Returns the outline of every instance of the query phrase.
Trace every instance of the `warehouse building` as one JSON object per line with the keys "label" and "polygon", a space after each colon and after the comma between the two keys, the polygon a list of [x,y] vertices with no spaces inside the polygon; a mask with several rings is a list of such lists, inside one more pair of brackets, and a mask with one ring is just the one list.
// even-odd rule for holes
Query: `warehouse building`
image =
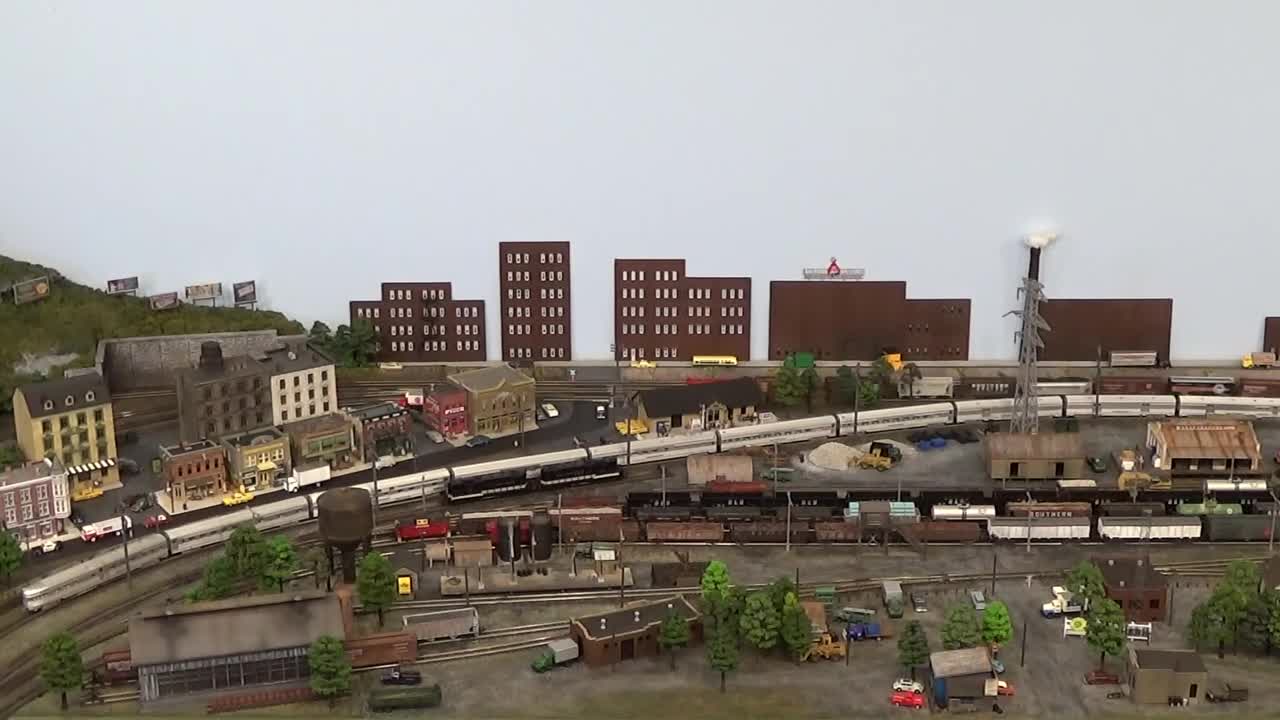
{"label": "warehouse building", "polygon": [[1095,559],[1094,563],[1101,569],[1106,596],[1116,602],[1122,609],[1128,621],[1141,623],[1165,621],[1167,615],[1168,581],[1167,576],[1154,570],[1150,563],[1150,557]]}
{"label": "warehouse building", "polygon": [[760,402],[760,389],[753,378],[738,378],[720,382],[675,386],[642,391],[633,395],[633,405],[636,409],[635,417],[647,430],[662,435],[674,429],[697,430],[732,427],[755,422],[757,408]]}
{"label": "warehouse building", "polygon": [[930,655],[930,665],[935,703],[941,707],[948,707],[954,702],[972,702],[985,697],[987,680],[993,677],[992,667],[987,647],[975,647],[935,652]]}
{"label": "warehouse building", "polygon": [[211,699],[265,687],[305,687],[310,674],[308,655],[310,645],[321,636],[344,637],[344,625],[337,597],[320,591],[304,591],[172,606],[142,613],[129,620],[130,657],[138,678],[142,706],[199,696]]}
{"label": "warehouse building", "polygon": [[1251,422],[1242,420],[1183,420],[1152,422],[1148,424],[1147,447],[1152,452],[1151,469],[1173,475],[1248,475],[1262,472],[1262,455],[1259,441]]}
{"label": "warehouse building", "polygon": [[1149,650],[1130,647],[1128,655],[1128,674],[1132,700],[1137,703],[1150,704],[1166,704],[1173,698],[1185,699],[1194,702],[1199,700],[1207,681],[1207,671],[1199,654],[1190,650]]}
{"label": "warehouse building", "polygon": [[1055,480],[1081,478],[1086,476],[1086,455],[1082,438],[1078,433],[992,433],[985,436],[989,471],[992,480]]}
{"label": "warehouse building", "polygon": [[691,644],[700,637],[700,613],[685,597],[673,597],[634,605],[611,612],[573,619],[571,623],[571,636],[579,645],[584,662],[593,667],[642,657],[658,655],[659,650],[658,639],[662,622],[670,613],[675,613],[691,625]]}

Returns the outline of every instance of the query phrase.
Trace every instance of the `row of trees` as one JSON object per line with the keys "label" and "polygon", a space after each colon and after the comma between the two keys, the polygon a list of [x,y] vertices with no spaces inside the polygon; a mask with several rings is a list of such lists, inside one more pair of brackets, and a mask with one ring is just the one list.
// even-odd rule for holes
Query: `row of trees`
{"label": "row of trees", "polygon": [[24,558],[24,554],[17,538],[9,532],[0,527],[0,577],[4,578],[5,587],[9,585],[12,575],[20,568]]}
{"label": "row of trees", "polygon": [[[907,382],[909,386],[923,375],[915,363],[906,363],[896,372],[885,359],[878,359],[865,374],[856,374],[848,365],[837,368],[835,388],[836,401],[844,405],[857,405],[861,408],[870,409],[877,406],[884,390],[900,381]],[[774,399],[784,407],[794,407],[803,404],[811,412],[813,397],[822,383],[815,368],[809,367],[801,369],[787,361],[774,378]]]}
{"label": "row of trees", "polygon": [[1193,609],[1188,628],[1188,638],[1197,650],[1205,646],[1216,647],[1219,657],[1223,657],[1228,641],[1237,651],[1242,644],[1248,649],[1269,654],[1274,645],[1280,644],[1280,594],[1272,589],[1262,590],[1259,567],[1250,561],[1238,560],[1229,564],[1223,579],[1208,599]]}
{"label": "row of trees", "polygon": [[1081,561],[1067,573],[1065,587],[1084,603],[1086,610],[1086,641],[1091,648],[1100,654],[1099,669],[1104,669],[1107,656],[1120,656],[1127,641],[1126,620],[1123,610],[1119,604],[1105,596],[1105,586],[1101,568],[1089,561]]}
{"label": "row of trees", "polygon": [[266,538],[250,524],[235,528],[225,547],[224,553],[210,562],[205,568],[201,583],[187,594],[187,601],[192,602],[221,599],[230,596],[239,588],[251,585],[262,591],[283,592],[285,583],[299,567],[299,560],[292,542],[289,538],[279,535]]}
{"label": "row of trees", "polygon": [[339,367],[364,367],[372,362],[378,350],[378,339],[372,323],[359,318],[350,325],[339,325],[336,331],[332,331],[325,323],[316,320],[308,334],[308,342],[330,355]]}

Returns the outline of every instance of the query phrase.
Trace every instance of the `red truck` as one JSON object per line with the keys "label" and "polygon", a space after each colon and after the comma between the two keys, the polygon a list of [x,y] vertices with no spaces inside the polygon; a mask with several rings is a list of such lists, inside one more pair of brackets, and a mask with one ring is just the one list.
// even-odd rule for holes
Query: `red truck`
{"label": "red truck", "polygon": [[444,521],[434,521],[427,519],[419,519],[412,521],[402,521],[397,523],[395,529],[396,537],[399,542],[414,540],[437,538],[445,537],[448,533],[448,523]]}

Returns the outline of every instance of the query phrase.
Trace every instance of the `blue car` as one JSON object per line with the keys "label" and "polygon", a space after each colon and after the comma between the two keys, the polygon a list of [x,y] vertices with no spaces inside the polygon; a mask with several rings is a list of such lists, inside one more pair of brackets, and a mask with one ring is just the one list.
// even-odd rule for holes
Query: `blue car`
{"label": "blue car", "polygon": [[488,445],[491,441],[490,437],[483,435],[477,435],[467,440],[465,444],[467,448],[476,448]]}

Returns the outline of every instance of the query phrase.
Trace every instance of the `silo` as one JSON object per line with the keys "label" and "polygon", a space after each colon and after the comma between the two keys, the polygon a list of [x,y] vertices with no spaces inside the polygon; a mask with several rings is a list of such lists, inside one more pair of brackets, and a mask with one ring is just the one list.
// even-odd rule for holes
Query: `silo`
{"label": "silo", "polygon": [[512,516],[505,516],[498,519],[496,545],[499,562],[510,562],[520,556],[520,531],[517,518]]}
{"label": "silo", "polygon": [[551,558],[554,541],[553,529],[550,514],[541,510],[533,515],[531,526],[532,550],[533,561],[546,561]]}
{"label": "silo", "polygon": [[359,544],[369,541],[373,529],[372,499],[368,490],[352,487],[330,489],[319,496],[317,503],[318,531],[322,540],[330,551],[335,549],[341,553],[344,582],[354,583],[356,579],[356,565],[354,553]]}

